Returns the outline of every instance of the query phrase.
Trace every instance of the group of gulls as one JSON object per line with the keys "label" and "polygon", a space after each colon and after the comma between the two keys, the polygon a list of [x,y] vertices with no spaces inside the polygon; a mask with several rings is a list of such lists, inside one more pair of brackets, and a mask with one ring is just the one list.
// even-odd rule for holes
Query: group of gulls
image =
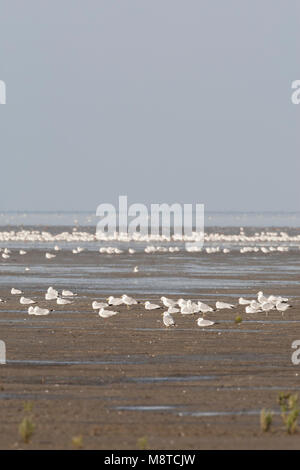
{"label": "group of gulls", "polygon": [[[35,315],[48,315],[53,309],[42,308],[36,305],[33,308],[33,304],[37,304],[35,300],[22,296],[23,292],[20,290],[13,287],[10,291],[12,295],[16,295],[20,296],[20,304],[25,305],[29,305],[28,310],[28,314]],[[78,295],[68,290],[62,290],[61,296],[53,287],[49,287],[45,295],[45,300],[51,301],[55,301],[59,305],[65,305],[73,302],[69,299]],[[2,301],[0,298],[0,302]]]}
{"label": "group of gulls", "polygon": [[[277,246],[246,246],[238,247],[240,254],[257,253],[255,254],[262,253],[264,254],[276,252],[288,252],[290,247],[281,245]],[[191,243],[190,245],[185,247],[185,251],[190,252],[204,252],[207,254],[213,254],[220,253],[227,254],[233,252],[233,245],[229,248],[218,246],[213,246],[204,248],[200,247],[196,244]],[[175,253],[183,250],[177,246],[161,246],[147,245],[143,250],[145,254],[164,253]],[[126,251],[117,247],[108,246],[99,248],[99,254],[118,255],[125,253]],[[0,248],[1,256],[5,261],[10,259],[12,252],[8,248],[1,250]],[[82,247],[79,246],[71,250],[72,254],[76,255],[86,250]],[[57,254],[47,251],[45,254],[45,259],[50,260],[56,258]],[[132,254],[136,253],[136,249],[129,248],[127,253]],[[26,250],[19,250],[19,255],[23,256],[27,254]],[[53,250],[57,252],[62,250],[61,248],[56,245]]]}
{"label": "group of gulls", "polygon": [[72,231],[65,231],[54,234],[46,231],[34,230],[0,230],[0,243],[15,242],[43,242],[56,244],[62,242],[67,243],[106,242],[141,242],[145,243],[162,242],[196,242],[203,241],[206,243],[217,243],[221,244],[225,243],[247,245],[259,245],[263,244],[267,245],[278,244],[283,245],[291,243],[300,245],[300,234],[289,234],[284,231],[270,231],[250,232],[246,233],[243,227],[237,228],[236,233],[225,233],[204,231],[195,231],[185,234],[180,230],[171,235],[156,233],[144,233],[140,231],[127,232],[117,231],[112,234],[98,230],[90,232],[76,229],[74,226]]}
{"label": "group of gulls", "polygon": [[[157,304],[146,301],[144,305],[146,310],[167,309],[163,314],[163,322],[166,327],[175,326],[175,321],[172,314],[180,313],[184,315],[195,314],[200,313],[204,315],[210,312],[236,308],[235,305],[225,302],[217,301],[214,308],[201,301],[195,302],[191,300],[185,300],[181,298],[177,301],[163,296],[160,298],[162,305]],[[245,313],[255,313],[264,312],[268,314],[270,310],[277,310],[283,313],[292,306],[288,304],[288,298],[272,295],[265,297],[261,290],[257,295],[257,300],[249,300],[239,297],[239,305],[245,305]],[[118,312],[105,309],[110,306],[116,306],[124,304],[128,306],[140,303],[133,298],[123,294],[121,298],[110,296],[106,302],[100,302],[94,301],[92,306],[95,310],[99,309],[99,315],[103,318],[107,318],[120,313]],[[216,323],[200,316],[197,320],[197,326],[204,327],[211,326]]]}
{"label": "group of gulls", "polygon": [[288,304],[288,298],[277,296],[271,295],[266,297],[261,290],[257,295],[257,300],[249,300],[242,298],[239,299],[239,305],[246,305],[245,309],[246,313],[255,313],[264,312],[267,314],[272,310],[276,310],[282,312],[282,314],[289,308],[292,306]]}
{"label": "group of gulls", "polygon": [[[203,318],[211,312],[229,309],[233,309],[237,306],[226,302],[218,301],[215,304],[215,308],[201,301],[186,300],[182,298],[175,300],[162,296],[160,299],[160,304],[147,301],[144,304],[145,310],[157,310],[159,309],[166,310],[162,313],[163,317],[163,322],[166,327],[175,326],[176,324],[172,315],[177,313],[184,315],[202,314],[203,316],[197,318],[197,326],[202,327],[213,326],[216,322]],[[261,290],[257,295],[257,299],[251,300],[240,297],[238,301],[239,305],[245,306],[245,311],[247,314],[265,312],[267,314],[272,310],[277,310],[283,314],[291,306],[288,302],[288,298],[274,295],[265,296]],[[92,301],[92,309],[98,311],[100,317],[106,319],[120,313],[109,309],[111,307],[125,305],[129,308],[134,305],[141,304],[141,302],[125,294],[120,297],[109,296],[105,302],[101,301]],[[49,287],[45,294],[45,300],[55,302],[59,305],[63,305],[70,304],[77,295],[69,290],[62,290],[61,295],[54,287]],[[24,305],[28,305],[28,314],[33,315],[47,315],[54,309],[43,308],[39,307],[34,300],[24,297],[22,291],[12,287],[11,292],[12,295],[20,296],[20,304]]]}

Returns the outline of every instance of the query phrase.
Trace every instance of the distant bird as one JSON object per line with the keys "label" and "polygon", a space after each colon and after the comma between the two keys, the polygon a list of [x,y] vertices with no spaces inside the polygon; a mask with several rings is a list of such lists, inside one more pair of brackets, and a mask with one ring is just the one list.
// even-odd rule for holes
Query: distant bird
{"label": "distant bird", "polygon": [[275,303],[275,304],[279,302],[286,303],[287,303],[289,299],[288,298],[284,298],[280,296],[277,296],[271,295],[268,297],[268,301],[271,302]]}
{"label": "distant bird", "polygon": [[152,310],[161,308],[160,306],[156,304],[152,304],[148,301],[146,301],[145,304],[145,309],[148,310]]}
{"label": "distant bird", "polygon": [[56,255],[50,253],[46,253],[45,256],[47,259],[51,259],[56,257]]}
{"label": "distant bird", "polygon": [[290,306],[292,305],[286,304],[288,303],[283,303],[279,301],[279,302],[276,303],[276,309],[281,312],[282,312],[282,314],[287,310],[292,307]]}
{"label": "distant bird", "polygon": [[257,313],[261,312],[261,308],[259,307],[254,306],[250,305],[247,305],[245,308],[245,312],[247,313],[254,314],[252,313]]}
{"label": "distant bird", "polygon": [[256,300],[252,300],[250,304],[251,307],[255,309],[259,309],[261,308],[261,304],[257,301]]}
{"label": "distant bird", "polygon": [[261,308],[265,313],[266,311],[266,315],[268,315],[269,311],[274,309],[275,307],[275,305],[273,303],[269,302],[265,302],[261,304]]}
{"label": "distant bird", "polygon": [[138,266],[135,266],[133,270],[134,274],[135,273],[139,272],[139,270]]}
{"label": "distant bird", "polygon": [[37,306],[35,307],[30,306],[28,310],[28,314],[38,315],[40,316],[44,315],[48,315],[50,312],[50,310],[41,308]]}
{"label": "distant bird", "polygon": [[162,296],[160,300],[161,300],[164,306],[168,308],[170,307],[174,307],[177,303],[177,302],[171,299],[167,298],[163,296]]}
{"label": "distant bird", "polygon": [[19,252],[20,255],[25,255],[28,253],[26,251],[21,249]]}
{"label": "distant bird", "polygon": [[22,296],[20,299],[20,304],[26,305],[31,304],[37,303],[36,302],[29,298],[26,298]]}
{"label": "distant bird", "polygon": [[11,294],[14,295],[19,295],[23,293],[21,290],[14,288],[11,289]]}
{"label": "distant bird", "polygon": [[167,313],[173,314],[175,313],[179,313],[180,311],[180,309],[175,307],[169,307]]}
{"label": "distant bird", "polygon": [[116,298],[112,296],[108,297],[107,301],[109,305],[113,305],[115,306],[122,305],[123,303],[123,299],[121,298]]}
{"label": "distant bird", "polygon": [[48,300],[56,300],[58,296],[58,293],[55,293],[57,294],[50,292],[52,293],[48,293],[48,291],[45,295],[45,299]]}
{"label": "distant bird", "polygon": [[45,299],[48,300],[56,300],[58,297],[58,291],[53,288],[54,287],[49,287],[45,295]]}
{"label": "distant bird", "polygon": [[280,300],[280,302],[287,302],[290,300],[287,298],[279,296],[278,298],[277,296],[277,300]]}
{"label": "distant bird", "polygon": [[78,254],[82,252],[83,250],[84,252],[84,248],[78,247],[72,250],[73,255],[74,254]]}
{"label": "distant bird", "polygon": [[167,312],[164,312],[163,315],[163,322],[166,327],[175,326],[175,322],[171,314]]}
{"label": "distant bird", "polygon": [[57,304],[59,305],[63,305],[70,304],[73,303],[69,300],[58,297],[57,298]]}
{"label": "distant bird", "polygon": [[119,313],[119,312],[112,311],[106,310],[103,308],[101,308],[99,312],[99,316],[103,318],[108,318],[115,315]]}
{"label": "distant bird", "polygon": [[65,297],[72,297],[78,295],[76,294],[75,294],[72,292],[68,290],[63,290],[62,292],[62,296]]}
{"label": "distant bird", "polygon": [[56,291],[51,285],[49,288],[48,286],[47,292],[50,293],[58,293],[57,289]]}
{"label": "distant bird", "polygon": [[104,302],[100,302],[94,301],[93,300],[92,307],[94,310],[98,310],[102,308],[104,308],[108,306],[108,303]]}
{"label": "distant bird", "polygon": [[198,304],[193,303],[191,300],[188,300],[184,306],[184,303],[181,307],[181,314],[192,314],[197,313],[199,312],[199,308]]}
{"label": "distant bird", "polygon": [[123,303],[128,306],[134,305],[138,303],[134,298],[130,297],[125,294],[121,296]]}
{"label": "distant bird", "polygon": [[220,310],[223,309],[230,309],[234,308],[234,305],[227,303],[219,301],[217,301],[216,304],[216,309]]}
{"label": "distant bird", "polygon": [[265,303],[269,302],[268,301],[268,298],[264,296],[262,291],[259,291],[257,295],[258,302],[262,304]]}
{"label": "distant bird", "polygon": [[240,297],[238,301],[239,304],[242,305],[247,305],[251,304],[251,300],[244,299],[243,297]]}
{"label": "distant bird", "polygon": [[199,301],[198,303],[199,311],[202,313],[206,313],[214,311],[214,309],[208,305],[204,303]]}
{"label": "distant bird", "polygon": [[211,326],[215,324],[215,322],[208,320],[205,319],[200,317],[200,318],[197,319],[197,325],[200,327],[204,327]]}

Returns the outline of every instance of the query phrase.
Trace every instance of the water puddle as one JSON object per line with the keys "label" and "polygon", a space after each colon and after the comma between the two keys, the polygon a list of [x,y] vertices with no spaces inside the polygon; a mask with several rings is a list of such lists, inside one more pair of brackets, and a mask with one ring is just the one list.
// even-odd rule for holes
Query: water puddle
{"label": "water puddle", "polygon": [[[166,364],[180,362],[188,362],[192,361],[201,362],[230,362],[230,364],[237,363],[254,362],[259,363],[258,367],[266,367],[270,368],[279,366],[276,365],[272,366],[272,361],[279,361],[283,358],[280,356],[264,354],[238,353],[240,354],[197,354],[175,355],[164,355],[150,356],[141,354],[139,355],[131,355],[119,356],[111,359],[106,357],[101,360],[97,359],[67,360],[51,360],[33,359],[23,360],[21,359],[7,360],[7,365],[49,366],[55,366],[78,365],[82,366],[87,365],[127,365],[150,364]],[[197,380],[196,376],[191,376],[196,378],[190,380]],[[152,380],[156,380],[155,376]]]}
{"label": "water puddle", "polygon": [[[177,413],[181,417],[187,416],[194,417],[212,417],[233,416],[258,416],[261,414],[261,410],[240,410],[238,411],[188,411]],[[281,413],[278,411],[272,411],[274,414],[278,415]]]}
{"label": "water puddle", "polygon": [[[259,416],[262,410],[238,410],[236,411],[183,411],[178,413],[178,416],[183,417],[212,417],[235,416]],[[176,410],[181,407],[184,407],[184,405],[133,405],[131,406],[120,406],[114,407],[115,410],[122,411],[141,411],[143,412],[148,411],[152,412],[159,411],[172,411]],[[274,414],[280,414],[280,411],[273,411]]]}
{"label": "water puddle", "polygon": [[169,376],[171,377],[143,377],[131,378],[127,379],[128,382],[143,383],[149,383],[174,382],[184,382],[191,381],[210,380],[214,380],[218,378],[217,376],[189,376],[173,377]]}
{"label": "water puddle", "polygon": [[287,389],[290,391],[296,391],[300,390],[300,387],[293,387],[273,386],[248,386],[250,387],[244,386],[221,386],[223,387],[211,388],[212,390],[223,391],[270,391],[268,390],[277,391],[287,391]]}
{"label": "water puddle", "polygon": [[133,406],[120,406],[114,407],[115,410],[122,411],[171,411],[181,406],[179,405],[168,405],[166,406],[162,405],[142,406],[137,405]]}
{"label": "water puddle", "polygon": [[236,329],[234,328],[230,329],[210,328],[203,328],[199,327],[191,328],[171,328],[173,329],[167,328],[141,328],[137,327],[139,328],[126,328],[127,330],[140,331],[188,331],[197,332],[197,331],[201,332],[205,331],[210,332],[217,332],[244,333],[261,333],[261,330],[257,330],[251,329],[252,330],[240,329]]}
{"label": "water puddle", "polygon": [[275,324],[273,325],[281,324],[289,324],[300,323],[300,320],[244,320],[243,323],[249,323],[268,324],[270,325]]}
{"label": "water puddle", "polygon": [[68,399],[75,398],[70,395],[59,395],[51,394],[45,392],[45,393],[41,394],[25,393],[0,393],[0,400],[9,400],[13,399],[20,400],[39,400],[44,399],[48,400]]}
{"label": "water puddle", "polygon": [[37,366],[55,366],[78,365],[127,365],[144,364],[145,361],[126,360],[106,361],[99,361],[97,360],[93,361],[89,360],[85,361],[77,361],[75,360],[71,361],[65,360],[67,361],[43,360],[7,360],[5,365],[25,365],[32,366],[30,365]]}

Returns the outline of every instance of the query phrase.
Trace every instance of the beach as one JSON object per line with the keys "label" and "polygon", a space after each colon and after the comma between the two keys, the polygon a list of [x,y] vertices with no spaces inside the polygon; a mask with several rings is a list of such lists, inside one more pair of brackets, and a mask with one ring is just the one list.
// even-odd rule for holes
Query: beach
{"label": "beach", "polygon": [[[0,417],[2,425],[0,448],[57,449],[74,448],[73,438],[79,436],[83,449],[258,449],[299,448],[299,434],[288,435],[281,419],[278,398],[279,392],[300,393],[300,366],[292,363],[292,342],[299,339],[300,313],[299,287],[300,283],[300,251],[293,247],[287,252],[245,253],[233,250],[229,253],[159,253],[147,254],[139,248],[130,257],[126,251],[119,255],[99,254],[99,245],[91,247],[76,255],[71,252],[72,244],[66,245],[50,260],[44,259],[48,245],[26,245],[27,255],[20,257],[18,251],[23,243],[10,242],[10,260],[1,261],[0,296],[5,302],[0,303],[0,339],[5,342],[7,363],[0,366]],[[198,327],[196,321],[199,315],[173,315],[177,326],[166,329],[161,318],[164,309],[147,311],[143,304],[147,300],[158,303],[162,294],[174,299],[181,297],[207,302],[211,306],[219,299],[234,304],[235,309],[210,312],[205,317],[217,323],[207,329]],[[265,293],[288,297],[292,308],[285,312],[271,311],[267,313],[246,314],[244,306],[237,303],[240,296],[255,299],[259,289]],[[92,309],[92,301],[124,294],[132,295],[139,303],[128,308],[124,305],[113,307],[120,313],[105,320]],[[10,294],[12,286],[20,289],[40,306],[54,309],[46,316],[28,315],[26,306],[20,305],[19,298]],[[70,288],[77,294],[70,305],[57,305],[45,300],[45,292],[50,285],[60,290]],[[24,444],[18,432],[18,425],[28,413],[36,428],[28,444]],[[263,433],[260,428],[260,413],[263,408],[274,412],[271,431]],[[140,267],[138,272],[133,271],[134,266]],[[235,320],[241,315],[241,323]]]}

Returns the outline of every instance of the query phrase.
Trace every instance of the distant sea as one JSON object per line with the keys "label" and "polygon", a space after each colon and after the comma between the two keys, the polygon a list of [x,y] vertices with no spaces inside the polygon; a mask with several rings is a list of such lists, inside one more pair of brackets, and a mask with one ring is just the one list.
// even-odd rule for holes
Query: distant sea
{"label": "distant sea", "polygon": [[[211,212],[207,211],[205,214],[205,226],[208,227],[300,227],[300,212]],[[70,212],[66,211],[40,212],[16,212],[6,212],[0,212],[0,227],[7,226],[78,226],[82,227],[87,226],[95,226],[100,219],[99,217],[96,217],[95,212]]]}

